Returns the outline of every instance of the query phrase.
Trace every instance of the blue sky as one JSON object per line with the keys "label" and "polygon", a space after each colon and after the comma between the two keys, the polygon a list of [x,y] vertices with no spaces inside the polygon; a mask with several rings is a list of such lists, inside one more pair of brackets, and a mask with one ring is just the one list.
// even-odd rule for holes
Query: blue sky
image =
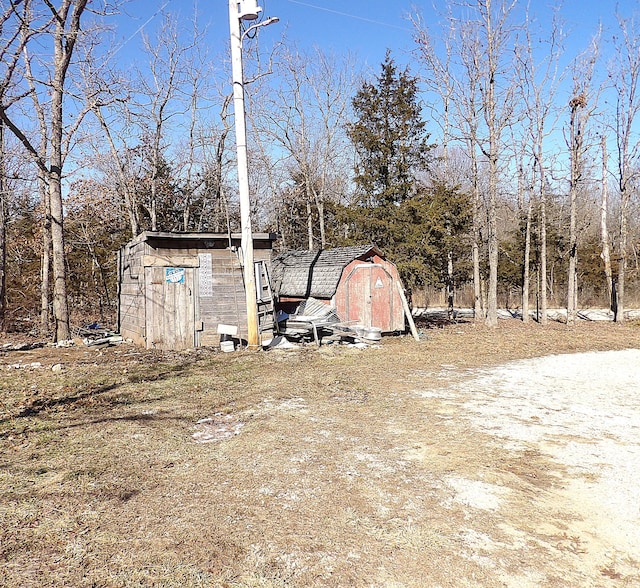
{"label": "blue sky", "polygon": [[[326,52],[339,56],[349,52],[355,54],[363,68],[377,75],[387,49],[391,49],[394,58],[398,64],[410,63],[412,73],[419,76],[423,72],[411,53],[414,48],[411,24],[407,18],[417,6],[433,34],[437,35],[441,12],[448,6],[445,0],[301,0],[260,0],[264,17],[279,16],[279,23],[260,30],[259,39],[260,47],[264,49],[283,38],[303,49],[316,46]],[[130,0],[125,6],[128,16],[117,17],[117,40],[125,45],[118,51],[117,60],[125,63],[135,60],[142,30],[152,33],[160,24],[162,11],[177,14],[186,24],[197,12],[200,28],[207,28],[207,40],[212,60],[221,62],[219,71],[224,77],[229,43],[229,0]],[[616,29],[616,11],[626,19],[636,11],[640,17],[640,0],[564,0],[559,9],[566,28],[565,52],[562,65],[566,66],[587,48],[599,25],[603,25],[603,37],[607,40]],[[540,26],[540,38],[545,39],[553,10],[559,3],[552,0],[530,0],[530,18]],[[572,89],[568,78],[556,98],[562,112],[560,123],[552,141],[559,151],[567,150],[561,126],[567,123],[566,108]],[[606,78],[606,64],[612,58],[610,42],[602,42],[601,59],[597,77]],[[516,8],[523,17],[527,3],[522,0]],[[599,104],[607,109],[604,94]],[[435,135],[439,131],[434,127],[430,130]]]}
{"label": "blue sky", "polygon": [[[350,0],[262,0],[259,4],[263,7],[265,16],[278,16],[281,22],[261,32],[265,43],[279,38],[282,34],[302,47],[313,46],[339,54],[349,52],[355,53],[361,62],[376,70],[389,47],[399,62],[409,61],[412,47],[411,26],[406,17],[415,5],[421,10],[427,23],[437,30],[438,12],[447,4],[442,0]],[[225,50],[228,44],[228,0],[130,0],[125,7],[131,18],[118,18],[118,39],[127,43],[120,52],[124,58],[132,58],[139,43],[139,35],[134,34],[140,27],[151,30],[157,26],[161,9],[178,14],[186,20],[192,16],[197,8],[201,25],[209,27],[208,38],[212,54],[217,54]],[[570,34],[567,44],[567,55],[576,54],[586,47],[590,38],[601,21],[605,29],[614,27],[616,8],[621,15],[630,16],[639,5],[637,0],[565,0],[560,9]],[[557,6],[558,2],[533,0],[530,11],[538,14],[541,22],[548,22],[551,6]]]}
{"label": "blue sky", "polygon": [[[382,62],[387,47],[403,53],[411,49],[411,25],[404,18],[412,4],[408,1],[372,0],[368,3],[359,0],[349,3],[337,0],[262,0],[258,4],[263,7],[263,16],[278,16],[281,22],[261,32],[265,42],[274,41],[284,34],[287,39],[303,47],[317,46],[324,50],[337,53],[354,52],[363,61],[374,67]],[[134,34],[141,26],[150,31],[158,24],[160,9],[177,14],[186,19],[194,15],[194,8],[198,10],[200,24],[207,27],[211,53],[216,54],[226,49],[229,42],[228,0],[130,0],[125,8],[130,18],[118,17],[118,39],[127,42],[121,53],[132,56],[139,45],[139,35]]]}

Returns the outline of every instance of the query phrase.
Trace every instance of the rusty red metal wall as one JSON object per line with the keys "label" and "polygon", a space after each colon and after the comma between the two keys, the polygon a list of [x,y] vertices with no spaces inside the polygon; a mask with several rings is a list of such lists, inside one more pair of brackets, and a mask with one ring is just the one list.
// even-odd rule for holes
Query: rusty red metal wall
{"label": "rusty red metal wall", "polygon": [[379,327],[383,332],[404,331],[405,327],[404,313],[398,287],[400,279],[395,265],[377,256],[373,256],[372,263],[358,260],[351,262],[344,270],[335,297],[335,304],[337,312],[343,321],[370,327]]}

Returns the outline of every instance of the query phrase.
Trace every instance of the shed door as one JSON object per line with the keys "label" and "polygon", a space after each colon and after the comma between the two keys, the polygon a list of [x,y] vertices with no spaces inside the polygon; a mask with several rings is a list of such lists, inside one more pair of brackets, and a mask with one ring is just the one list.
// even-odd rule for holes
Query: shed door
{"label": "shed door", "polygon": [[374,264],[363,264],[355,267],[346,279],[347,297],[347,314],[350,321],[357,320],[360,325],[381,328],[384,332],[393,330],[392,322],[394,297],[393,292],[394,285],[392,276],[382,266]]}
{"label": "shed door", "polygon": [[170,350],[177,350],[195,347],[195,310],[193,290],[194,282],[194,268],[156,267],[145,267],[146,293],[146,338],[147,348],[154,348]]}

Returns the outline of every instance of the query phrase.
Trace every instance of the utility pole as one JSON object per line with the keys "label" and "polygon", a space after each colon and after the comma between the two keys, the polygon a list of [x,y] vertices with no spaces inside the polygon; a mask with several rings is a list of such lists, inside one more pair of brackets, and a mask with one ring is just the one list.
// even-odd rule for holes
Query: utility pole
{"label": "utility pole", "polygon": [[229,0],[230,33],[234,113],[237,157],[237,170],[239,189],[241,233],[241,254],[247,313],[247,341],[249,349],[258,349],[259,343],[257,300],[254,261],[253,238],[251,222],[246,135],[246,128],[244,98],[244,86],[242,56],[242,42],[244,37],[250,30],[276,22],[278,18],[271,18],[251,26],[242,34],[241,29],[241,21],[256,21],[263,8],[257,6],[256,0]]}

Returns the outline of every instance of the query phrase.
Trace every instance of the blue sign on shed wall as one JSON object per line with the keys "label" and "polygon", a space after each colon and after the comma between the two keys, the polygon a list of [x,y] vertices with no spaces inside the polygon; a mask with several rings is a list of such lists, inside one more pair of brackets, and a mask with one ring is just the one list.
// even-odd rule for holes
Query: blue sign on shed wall
{"label": "blue sign on shed wall", "polygon": [[165,279],[167,283],[181,284],[185,282],[185,268],[166,268],[165,275]]}

